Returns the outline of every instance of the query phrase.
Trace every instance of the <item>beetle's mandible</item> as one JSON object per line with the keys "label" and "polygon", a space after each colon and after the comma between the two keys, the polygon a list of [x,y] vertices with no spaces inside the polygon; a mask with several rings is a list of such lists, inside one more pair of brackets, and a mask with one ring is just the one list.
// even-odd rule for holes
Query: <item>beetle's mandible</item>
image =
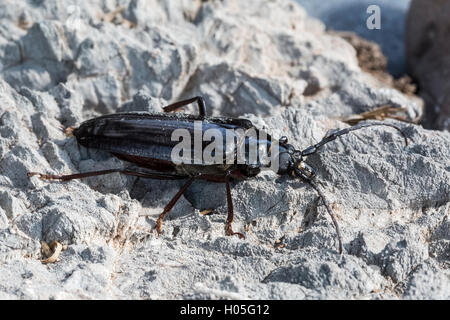
{"label": "beetle's mandible", "polygon": [[[152,179],[169,180],[186,179],[185,183],[166,206],[156,221],[155,228],[159,235],[162,231],[162,224],[165,217],[194,180],[203,180],[224,183],[226,188],[228,214],[225,226],[225,235],[237,235],[244,239],[243,233],[234,232],[232,228],[233,215],[233,207],[230,186],[230,181],[247,179],[258,175],[263,168],[269,165],[265,162],[255,162],[213,164],[209,163],[193,164],[186,163],[176,164],[171,157],[171,153],[177,142],[172,140],[171,134],[176,129],[184,129],[194,134],[194,125],[195,121],[201,121],[203,130],[214,129],[219,131],[239,129],[246,130],[258,130],[249,120],[243,119],[207,117],[204,99],[200,96],[174,103],[163,108],[165,113],[120,113],[102,116],[83,122],[80,126],[71,130],[80,145],[85,147],[103,150],[110,152],[119,159],[135,164],[144,170],[118,169],[111,169],[66,175],[52,175],[29,171],[28,176],[38,175],[45,180],[60,180],[64,181],[119,172],[118,173]],[[302,150],[297,150],[288,142],[286,137],[281,137],[278,141],[278,149],[275,155],[278,162],[276,173],[280,175],[288,175],[309,183],[318,193],[322,199],[336,229],[339,253],[342,253],[342,241],[338,225],[332,210],[324,195],[315,182],[315,170],[305,162],[307,156],[314,154],[324,145],[334,140],[338,137],[359,129],[374,126],[389,126],[399,131],[403,136],[407,145],[407,138],[404,132],[393,124],[376,122],[360,123],[360,124],[333,132],[327,135],[319,142]],[[199,115],[192,115],[176,113],[169,113],[196,101],[199,109]],[[273,143],[269,135],[267,139],[255,141],[259,145],[263,145],[270,151]],[[231,153],[236,161],[236,148],[224,145],[225,157]],[[251,140],[247,138],[243,140],[244,147],[251,144]]]}

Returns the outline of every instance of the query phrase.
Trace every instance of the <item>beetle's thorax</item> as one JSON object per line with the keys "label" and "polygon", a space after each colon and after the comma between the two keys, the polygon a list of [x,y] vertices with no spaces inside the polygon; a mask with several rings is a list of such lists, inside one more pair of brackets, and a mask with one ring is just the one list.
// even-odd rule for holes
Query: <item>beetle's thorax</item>
{"label": "beetle's thorax", "polygon": [[301,178],[307,180],[311,180],[315,175],[314,169],[305,162],[305,158],[302,156],[302,152],[294,148],[291,144],[283,143],[280,138],[280,143],[278,157],[278,169],[277,173],[280,175],[288,175]]}

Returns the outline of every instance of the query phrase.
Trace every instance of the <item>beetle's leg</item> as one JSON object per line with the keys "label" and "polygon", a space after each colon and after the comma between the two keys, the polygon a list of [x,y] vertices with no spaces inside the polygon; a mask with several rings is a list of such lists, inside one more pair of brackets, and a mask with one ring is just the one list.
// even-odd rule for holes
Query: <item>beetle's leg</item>
{"label": "beetle's leg", "polygon": [[182,176],[170,174],[158,173],[142,172],[134,171],[123,169],[111,169],[107,170],[87,172],[68,175],[52,175],[44,174],[36,172],[29,172],[28,175],[29,176],[39,175],[41,179],[46,180],[57,180],[66,181],[83,178],[95,176],[104,175],[114,173],[121,173],[127,175],[131,175],[145,178],[163,180],[172,180],[185,179],[187,176]]}
{"label": "beetle's leg", "polygon": [[74,174],[66,175],[57,175],[45,174],[37,172],[28,172],[27,174],[29,177],[37,175],[39,175],[39,178],[43,180],[57,180],[66,181],[88,177],[102,175],[104,175],[112,173],[118,172],[122,169],[108,169],[110,170],[106,170],[87,172]]}
{"label": "beetle's leg", "polygon": [[164,217],[168,214],[179,199],[187,189],[192,183],[196,177],[191,177],[183,186],[172,199],[166,206],[163,211],[159,216],[157,220],[155,226],[155,230],[159,233],[157,234],[161,234],[162,230],[162,225]]}
{"label": "beetle's leg", "polygon": [[196,101],[198,105],[199,109],[199,113],[202,117],[206,116],[206,105],[204,100],[202,96],[198,96],[189,99],[176,102],[167,106],[163,107],[164,112],[170,112],[180,108],[189,104]]}
{"label": "beetle's leg", "polygon": [[349,133],[352,131],[358,130],[366,127],[377,126],[388,126],[396,129],[403,135],[406,145],[408,144],[406,135],[400,128],[394,125],[387,123],[375,123],[371,122],[369,123],[361,123],[354,126],[343,129],[332,133],[324,138],[318,143],[303,150],[302,152],[302,156],[307,156],[317,152],[319,148],[328,143],[334,140],[338,137]]}
{"label": "beetle's leg", "polygon": [[227,236],[238,235],[240,239],[245,239],[245,236],[241,233],[232,231],[232,224],[234,216],[234,212],[231,193],[230,185],[229,181],[229,177],[228,174],[225,178],[227,197],[228,215],[225,227],[225,233]]}

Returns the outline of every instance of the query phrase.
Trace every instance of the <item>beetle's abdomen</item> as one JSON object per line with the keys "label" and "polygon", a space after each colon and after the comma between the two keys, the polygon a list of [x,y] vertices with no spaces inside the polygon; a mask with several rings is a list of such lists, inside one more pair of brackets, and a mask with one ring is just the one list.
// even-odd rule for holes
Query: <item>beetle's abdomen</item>
{"label": "beetle's abdomen", "polygon": [[172,148],[176,143],[176,141],[171,141],[171,134],[174,129],[181,127],[189,127],[189,122],[183,121],[164,120],[159,117],[139,117],[136,115],[121,114],[116,114],[92,119],[84,122],[73,132],[79,143],[88,148],[93,148],[108,151],[114,153],[135,156],[165,160],[170,161],[170,157]]}
{"label": "beetle's abdomen", "polygon": [[[244,130],[253,127],[250,121],[242,119],[203,118],[182,114],[158,114],[136,113],[125,113],[123,114],[115,114],[98,117],[84,122],[77,128],[73,132],[79,143],[88,148],[93,148],[108,151],[117,155],[132,156],[173,162],[172,153],[173,148],[181,141],[176,139],[172,140],[172,136],[175,130],[185,130],[185,133],[191,137],[187,152],[194,160],[194,151],[200,150],[194,148],[194,143],[199,142],[201,153],[212,141],[203,141],[202,137],[208,129],[214,129],[226,138],[226,131],[238,129]],[[224,141],[214,141],[223,152],[224,160],[228,155],[234,156],[236,150]],[[194,141],[196,136],[200,136],[200,141]],[[207,165],[209,163],[201,163]]]}

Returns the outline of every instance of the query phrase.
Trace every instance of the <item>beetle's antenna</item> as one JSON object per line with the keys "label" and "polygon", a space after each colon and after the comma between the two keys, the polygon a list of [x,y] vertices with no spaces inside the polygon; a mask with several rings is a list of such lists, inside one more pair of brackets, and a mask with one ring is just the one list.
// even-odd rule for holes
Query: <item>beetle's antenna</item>
{"label": "beetle's antenna", "polygon": [[327,143],[333,141],[338,137],[349,133],[353,131],[368,127],[375,126],[388,126],[393,128],[397,130],[401,133],[404,138],[406,146],[408,144],[407,137],[405,133],[398,127],[392,124],[387,123],[373,122],[368,123],[361,123],[354,126],[350,127],[334,132],[330,134],[324,138],[318,143],[312,146],[310,146],[302,151],[302,156],[307,156],[312,154],[318,151],[318,149]]}
{"label": "beetle's antenna", "polygon": [[331,218],[335,228],[337,234],[338,242],[338,246],[339,254],[342,254],[343,250],[342,239],[337,221],[329,203],[328,202],[324,194],[313,180],[307,180],[307,181],[316,191],[322,199],[323,202]]}

